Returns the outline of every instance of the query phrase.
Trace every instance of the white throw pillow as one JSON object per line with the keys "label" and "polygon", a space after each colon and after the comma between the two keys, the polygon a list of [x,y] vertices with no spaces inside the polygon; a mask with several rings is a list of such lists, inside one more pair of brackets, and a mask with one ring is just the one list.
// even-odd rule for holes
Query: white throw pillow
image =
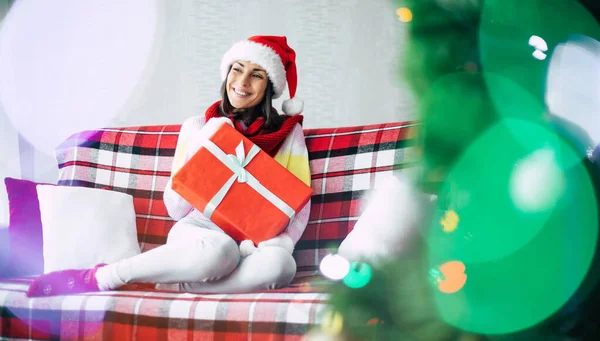
{"label": "white throw pillow", "polygon": [[132,196],[127,194],[114,191],[80,187],[41,185],[37,185],[39,203],[43,234],[44,273],[67,269],[79,269],[90,268],[100,263],[112,263],[141,253],[137,239],[136,222]]}
{"label": "white throw pillow", "polygon": [[363,203],[366,207],[359,218],[353,229],[342,242],[337,253],[350,261],[365,261],[376,262],[380,259],[399,255],[409,250],[417,235],[420,231],[430,208],[432,198],[418,191],[405,175],[399,173],[382,179],[378,182],[376,187],[363,198]]}

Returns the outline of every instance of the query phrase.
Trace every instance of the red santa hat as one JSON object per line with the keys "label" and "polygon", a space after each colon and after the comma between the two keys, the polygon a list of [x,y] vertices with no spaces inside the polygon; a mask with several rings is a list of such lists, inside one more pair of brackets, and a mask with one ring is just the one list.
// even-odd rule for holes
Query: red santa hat
{"label": "red santa hat", "polygon": [[295,96],[297,84],[297,73],[295,60],[296,56],[295,51],[287,45],[287,40],[285,36],[254,36],[234,44],[225,54],[222,59],[220,68],[222,80],[225,80],[232,64],[238,60],[245,60],[259,65],[265,69],[269,78],[273,84],[274,90],[273,98],[277,98],[281,96],[285,88],[286,80],[287,82],[290,95],[290,99],[284,100],[282,107],[284,113],[292,115],[301,113],[303,109],[303,101]]}

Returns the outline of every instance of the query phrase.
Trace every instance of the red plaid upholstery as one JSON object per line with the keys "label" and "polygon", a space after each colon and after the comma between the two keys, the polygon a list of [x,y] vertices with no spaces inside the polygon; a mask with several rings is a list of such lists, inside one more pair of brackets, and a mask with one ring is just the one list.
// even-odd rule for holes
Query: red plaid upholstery
{"label": "red plaid upholstery", "polygon": [[27,299],[25,293],[32,279],[0,281],[0,340],[15,339],[52,340],[138,340],[142,341],[177,340],[288,340],[300,341],[325,311],[327,295],[306,282],[297,283],[283,290],[249,294],[223,295],[200,295],[154,290],[134,291],[123,291],[43,298]]}
{"label": "red plaid upholstery", "polygon": [[86,131],[72,136],[55,150],[59,171],[58,185],[106,188],[130,194],[134,197],[134,206],[137,216],[138,239],[143,252],[166,243],[166,237],[174,222],[168,215],[162,199],[162,194],[170,176],[171,166],[180,127],[178,124],[168,126],[153,126]]}
{"label": "red plaid upholstery", "polygon": [[307,227],[295,250],[295,256],[298,266],[298,276],[317,274],[319,264],[323,257],[335,250],[352,229],[360,214],[359,200],[368,189],[372,188],[377,180],[390,174],[394,170],[412,167],[416,160],[413,144],[414,124],[405,122],[331,129],[310,129],[305,131],[306,143],[308,148],[312,177],[311,184],[313,191],[310,219]]}
{"label": "red plaid upholstery", "polygon": [[[154,290],[124,291],[63,297],[27,299],[24,294],[31,279],[0,281],[0,337],[32,339],[147,340],[211,340],[215,339],[244,340],[250,335],[259,340],[299,340],[318,319],[325,306],[326,295],[314,286],[314,279],[321,259],[337,247],[353,227],[359,215],[359,199],[380,177],[388,175],[394,170],[409,167],[414,163],[411,123],[389,123],[385,124],[332,129],[309,129],[305,131],[312,174],[313,197],[309,225],[296,247],[295,255],[298,265],[298,276],[290,288],[271,292],[243,295],[194,295]],[[164,243],[174,221],[169,218],[162,200],[162,192],[168,180],[180,125],[104,129],[79,133],[69,138],[55,151],[59,169],[59,185],[107,188],[133,195],[137,219],[138,239],[144,252]]]}
{"label": "red plaid upholstery", "polygon": [[[372,186],[378,177],[388,175],[392,170],[410,166],[414,160],[410,155],[412,142],[411,135],[413,123],[389,123],[385,124],[331,129],[310,129],[305,131],[312,175],[313,194],[310,220],[307,228],[296,248],[295,256],[298,264],[299,276],[316,274],[320,260],[338,246],[352,228],[359,214],[359,198]],[[107,188],[133,194],[137,219],[138,237],[142,250],[146,251],[165,243],[167,235],[174,222],[168,215],[162,199],[162,194],[168,180],[180,125],[110,129],[83,132],[73,136],[59,147],[56,154],[59,168],[59,185]]]}

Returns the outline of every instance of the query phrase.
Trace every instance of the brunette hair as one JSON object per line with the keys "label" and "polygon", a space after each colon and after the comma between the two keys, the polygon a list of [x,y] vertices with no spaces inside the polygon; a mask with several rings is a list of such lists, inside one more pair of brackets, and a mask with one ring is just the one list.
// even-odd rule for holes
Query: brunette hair
{"label": "brunette hair", "polygon": [[[259,117],[263,117],[265,121],[263,132],[269,133],[279,130],[283,123],[287,117],[286,115],[280,115],[275,108],[272,107],[272,100],[274,93],[273,84],[270,79],[267,79],[267,86],[265,90],[265,94],[261,102],[254,107],[246,110],[251,111],[249,117],[251,117],[252,121]],[[231,117],[238,118],[238,113],[234,112],[234,108],[231,104],[228,97],[226,85],[227,83],[227,77],[222,83],[220,91],[222,99],[219,109],[220,114],[225,117]],[[231,65],[229,69],[231,71]]]}

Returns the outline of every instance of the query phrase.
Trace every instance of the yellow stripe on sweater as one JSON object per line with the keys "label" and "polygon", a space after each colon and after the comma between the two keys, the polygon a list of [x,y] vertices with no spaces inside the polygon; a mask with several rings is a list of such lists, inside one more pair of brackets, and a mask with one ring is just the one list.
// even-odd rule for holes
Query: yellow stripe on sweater
{"label": "yellow stripe on sweater", "polygon": [[291,155],[290,151],[285,152],[279,152],[275,155],[274,159],[310,187],[311,181],[311,175],[309,166],[309,162],[308,158],[302,155]]}
{"label": "yellow stripe on sweater", "polygon": [[186,160],[185,159],[188,145],[187,141],[182,141],[181,145],[176,148],[175,154],[173,160],[171,171],[171,174],[174,175],[184,164]]}

